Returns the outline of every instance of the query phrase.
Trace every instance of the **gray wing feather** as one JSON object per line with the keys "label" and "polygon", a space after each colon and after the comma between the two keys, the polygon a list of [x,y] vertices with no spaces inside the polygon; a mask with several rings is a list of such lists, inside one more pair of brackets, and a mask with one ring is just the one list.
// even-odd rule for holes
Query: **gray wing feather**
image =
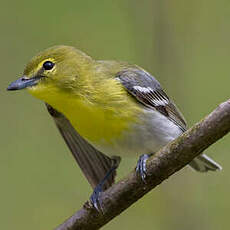
{"label": "gray wing feather", "polygon": [[[65,116],[50,106],[50,105],[46,104],[48,111],[53,118],[57,127],[78,164],[88,181],[93,188],[94,189],[98,184],[105,176],[110,169],[115,166],[118,166],[120,162],[120,157],[114,157],[110,158],[106,156],[102,153],[97,150],[78,134],[69,121]],[[113,174],[109,177],[104,186],[103,189],[106,189],[111,186],[114,182],[116,174],[116,169]]]}
{"label": "gray wing feather", "polygon": [[185,120],[183,116],[172,100],[171,101],[161,87],[159,82],[152,76],[148,73],[141,69],[135,68],[129,68],[117,74],[116,78],[120,81],[130,94],[134,96],[137,100],[146,106],[150,108],[155,109],[162,114],[166,116],[170,120],[174,123],[184,132],[186,129],[186,124]]}
{"label": "gray wing feather", "polygon": [[[158,81],[152,76],[148,73],[141,69],[137,67],[135,68],[129,68],[117,74],[116,79],[118,79],[131,95],[133,95],[137,101],[138,101],[148,108],[154,109],[164,115],[175,124],[184,132],[187,128],[185,120],[183,116],[172,100],[171,101],[161,87]],[[221,166],[213,160],[204,154],[202,154],[190,162],[190,166],[196,170],[201,172],[221,170]]]}

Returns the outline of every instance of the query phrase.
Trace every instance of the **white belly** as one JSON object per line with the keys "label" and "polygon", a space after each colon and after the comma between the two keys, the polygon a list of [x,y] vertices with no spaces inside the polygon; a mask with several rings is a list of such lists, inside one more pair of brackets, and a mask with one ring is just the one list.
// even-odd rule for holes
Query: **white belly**
{"label": "white belly", "polygon": [[110,144],[102,140],[100,143],[91,143],[93,146],[105,154],[110,156],[114,155],[123,156],[137,156],[142,154],[146,154],[153,153],[159,150],[163,146],[170,142],[179,136],[182,132],[179,127],[172,122],[168,120],[165,116],[154,110],[146,109],[145,113],[139,118],[142,120],[141,124],[132,124],[129,131],[124,131],[121,137],[113,140]]}

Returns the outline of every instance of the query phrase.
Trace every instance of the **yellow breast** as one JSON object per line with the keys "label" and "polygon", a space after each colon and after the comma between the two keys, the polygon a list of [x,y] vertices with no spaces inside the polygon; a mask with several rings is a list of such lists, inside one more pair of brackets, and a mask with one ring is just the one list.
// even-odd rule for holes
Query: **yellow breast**
{"label": "yellow breast", "polygon": [[[74,127],[79,133],[82,136],[89,141],[94,143],[102,141],[108,143],[121,136],[123,132],[130,129],[132,123],[137,121],[138,114],[140,111],[140,107],[134,102],[132,98],[128,96],[125,91],[123,99],[116,102],[110,102],[105,103],[101,101],[101,103],[94,103],[90,101],[85,98],[75,96],[63,92],[57,91],[53,89],[48,91],[53,93],[51,94],[46,94],[37,88],[34,90],[30,90],[30,93],[42,100],[46,102],[65,115],[69,120]],[[104,98],[107,96],[105,92]],[[109,98],[106,99],[110,100]]]}
{"label": "yellow breast", "polygon": [[[63,108],[63,112],[71,122],[75,129],[85,138],[91,141],[91,142],[95,142],[100,140],[104,140],[107,142],[112,141],[112,139],[120,136],[123,131],[128,129],[131,121],[135,120],[134,115],[129,117],[125,116],[125,117],[120,116],[118,112],[114,114],[114,111],[92,105],[80,100],[70,100],[68,105]],[[61,107],[58,104],[57,107]]]}

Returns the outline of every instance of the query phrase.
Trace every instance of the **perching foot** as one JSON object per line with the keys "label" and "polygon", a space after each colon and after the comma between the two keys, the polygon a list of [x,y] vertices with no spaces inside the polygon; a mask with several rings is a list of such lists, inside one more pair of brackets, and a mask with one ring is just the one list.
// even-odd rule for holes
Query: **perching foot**
{"label": "perching foot", "polygon": [[146,163],[148,159],[152,154],[145,154],[141,155],[137,163],[136,170],[136,174],[137,172],[138,176],[139,174],[143,182],[145,182],[146,174],[147,176],[146,171]]}
{"label": "perching foot", "polygon": [[103,187],[107,180],[113,173],[116,170],[117,166],[117,165],[113,167],[107,172],[107,173],[100,183],[96,186],[91,196],[90,197],[90,201],[94,208],[98,210],[96,211],[102,212],[103,210],[101,201],[100,196],[103,191]]}

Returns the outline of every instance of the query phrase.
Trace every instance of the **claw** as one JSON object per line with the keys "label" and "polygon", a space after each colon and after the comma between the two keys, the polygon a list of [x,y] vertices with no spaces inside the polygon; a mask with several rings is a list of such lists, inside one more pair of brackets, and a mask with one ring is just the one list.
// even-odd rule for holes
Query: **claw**
{"label": "claw", "polygon": [[91,196],[90,197],[90,201],[94,208],[98,210],[96,211],[100,211],[98,212],[102,211],[102,206],[100,198],[100,195],[103,191],[102,187],[104,186],[102,184],[98,184],[98,186],[96,186]]}
{"label": "claw", "polygon": [[143,182],[146,183],[145,179],[147,175],[146,168],[146,163],[148,159],[152,154],[145,154],[141,155],[137,163],[136,169],[136,173],[139,174]]}

